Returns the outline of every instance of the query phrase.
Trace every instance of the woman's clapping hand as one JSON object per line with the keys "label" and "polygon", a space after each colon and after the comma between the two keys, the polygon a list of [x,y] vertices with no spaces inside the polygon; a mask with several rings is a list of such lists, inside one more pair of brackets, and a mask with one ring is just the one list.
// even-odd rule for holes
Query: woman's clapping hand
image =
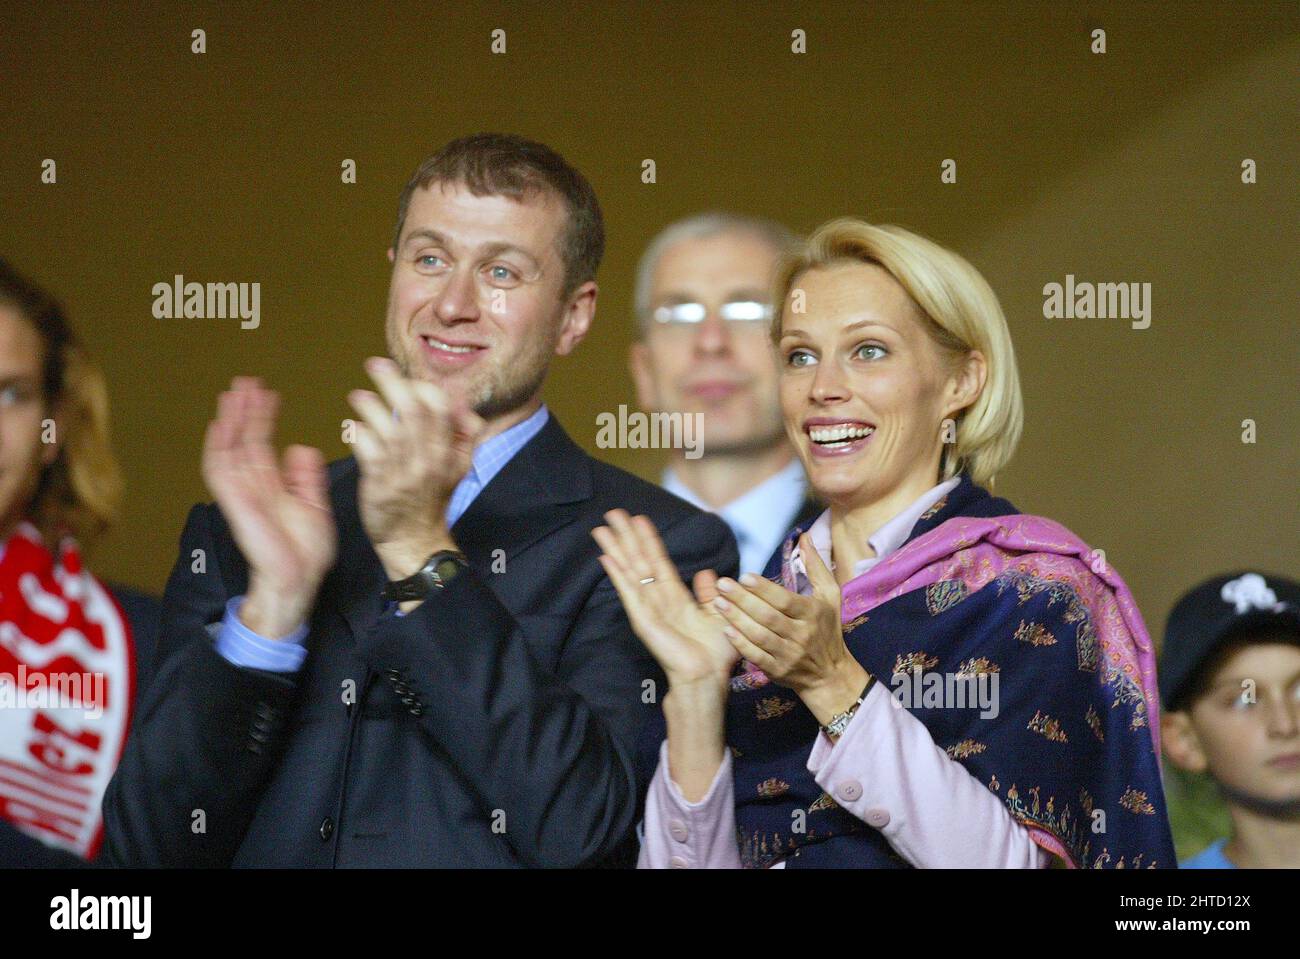
{"label": "woman's clapping hand", "polygon": [[694,579],[694,596],[683,583],[651,521],[645,516],[631,517],[625,510],[617,509],[604,514],[609,525],[595,528],[592,534],[604,553],[598,558],[616,588],[634,631],[667,674],[670,687],[716,681],[724,684],[739,656],[731,642],[724,635],[725,621],[712,604],[717,595],[717,576],[711,569],[698,572]]}
{"label": "woman's clapping hand", "polygon": [[841,622],[841,589],[832,572],[828,569],[806,533],[800,539],[800,550],[813,591],[809,596],[798,595],[769,580],[748,573],[738,581],[722,580],[717,584],[720,594],[713,603],[727,621],[726,635],[737,651],[774,681],[795,691],[822,722],[853,700],[868,678],[845,644]]}

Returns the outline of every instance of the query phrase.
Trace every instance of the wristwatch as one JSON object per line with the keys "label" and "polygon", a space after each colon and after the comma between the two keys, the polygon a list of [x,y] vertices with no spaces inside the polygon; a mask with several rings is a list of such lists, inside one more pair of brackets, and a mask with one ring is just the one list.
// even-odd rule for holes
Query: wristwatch
{"label": "wristwatch", "polygon": [[409,577],[387,583],[382,591],[382,598],[387,601],[400,602],[426,599],[442,588],[462,570],[468,568],[468,561],[464,554],[455,550],[442,550],[433,554],[416,573]]}
{"label": "wristwatch", "polygon": [[870,676],[858,699],[846,710],[833,716],[830,721],[822,726],[823,731],[832,739],[838,739],[843,733],[859,707],[865,699],[876,677]]}

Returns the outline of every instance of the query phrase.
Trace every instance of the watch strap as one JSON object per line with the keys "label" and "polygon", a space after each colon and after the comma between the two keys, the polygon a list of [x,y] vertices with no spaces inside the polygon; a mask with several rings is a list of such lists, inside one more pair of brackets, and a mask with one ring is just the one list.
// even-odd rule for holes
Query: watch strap
{"label": "watch strap", "polygon": [[382,596],[386,601],[401,602],[425,599],[442,588],[462,570],[468,567],[468,561],[464,554],[456,550],[441,550],[431,555],[417,572],[409,577],[387,583],[383,589]]}

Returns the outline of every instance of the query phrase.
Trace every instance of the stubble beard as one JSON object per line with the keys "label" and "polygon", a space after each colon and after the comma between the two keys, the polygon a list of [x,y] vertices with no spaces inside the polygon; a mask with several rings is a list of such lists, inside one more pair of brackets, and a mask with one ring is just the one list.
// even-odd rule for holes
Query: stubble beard
{"label": "stubble beard", "polygon": [[550,337],[544,348],[517,358],[514,362],[483,370],[459,388],[451,387],[447,381],[432,376],[421,356],[418,368],[406,345],[393,342],[393,338],[388,336],[388,353],[398,365],[403,376],[409,379],[427,379],[451,393],[454,398],[462,392],[470,408],[480,417],[488,422],[522,407],[540,390],[548,371],[550,354],[554,349],[556,337]]}

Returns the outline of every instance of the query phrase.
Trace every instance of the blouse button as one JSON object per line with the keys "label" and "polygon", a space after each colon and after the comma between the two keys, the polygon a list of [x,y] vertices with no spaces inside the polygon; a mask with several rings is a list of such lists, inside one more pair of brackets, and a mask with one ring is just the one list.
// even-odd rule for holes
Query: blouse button
{"label": "blouse button", "polygon": [[689,831],[686,825],[680,820],[671,820],[669,827],[669,832],[673,839],[680,843],[685,843],[689,836]]}
{"label": "blouse button", "polygon": [[886,810],[878,808],[874,808],[867,811],[865,816],[865,820],[868,824],[877,829],[881,829],[890,823],[890,815]]}
{"label": "blouse button", "polygon": [[858,781],[850,779],[839,783],[836,788],[836,792],[838,797],[848,802],[853,802],[860,798],[863,792],[861,784]]}

